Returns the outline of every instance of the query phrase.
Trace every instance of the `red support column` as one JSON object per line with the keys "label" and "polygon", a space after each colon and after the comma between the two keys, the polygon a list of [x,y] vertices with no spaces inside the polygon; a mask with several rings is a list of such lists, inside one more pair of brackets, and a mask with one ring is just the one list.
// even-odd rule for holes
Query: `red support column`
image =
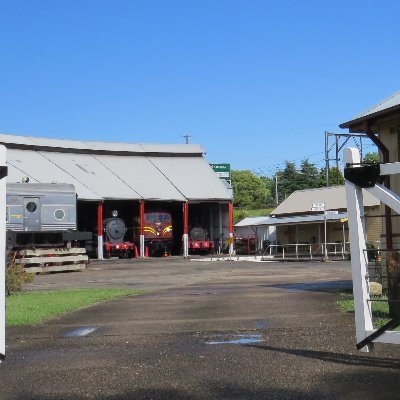
{"label": "red support column", "polygon": [[103,259],[103,201],[102,201],[98,203],[97,212],[97,219],[98,233],[97,231],[98,237],[98,259]]}
{"label": "red support column", "polygon": [[233,204],[231,201],[228,205],[229,221],[229,233],[233,233]]}
{"label": "red support column", "polygon": [[140,201],[140,235],[144,235],[144,230],[145,220],[144,216],[145,210],[145,205],[144,201]]}
{"label": "red support column", "polygon": [[189,206],[188,202],[184,202],[186,203],[183,203],[183,220],[184,224],[183,229],[183,254],[185,258],[189,256],[189,244],[188,240],[189,220]]}
{"label": "red support column", "polygon": [[229,256],[231,257],[233,253],[233,204],[231,201],[228,205],[228,211],[229,225],[228,230],[229,228],[229,235],[230,239],[229,246]]}
{"label": "red support column", "polygon": [[145,240],[144,236],[145,216],[145,203],[144,201],[140,201],[139,205],[140,223],[140,239],[139,243],[140,251],[140,257],[144,257],[146,256],[145,251]]}

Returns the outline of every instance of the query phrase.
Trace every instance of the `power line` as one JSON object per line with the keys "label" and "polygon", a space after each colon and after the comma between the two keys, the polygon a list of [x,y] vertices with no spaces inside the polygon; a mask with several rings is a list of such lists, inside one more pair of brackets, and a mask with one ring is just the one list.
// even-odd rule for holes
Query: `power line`
{"label": "power line", "polygon": [[[254,168],[250,170],[257,175],[267,175],[271,174],[273,175],[276,171],[280,169],[280,167],[286,165],[286,163],[296,163],[296,161],[302,161],[306,159],[310,159],[319,155],[324,154],[324,151],[319,152],[306,155],[290,160],[288,160]],[[317,159],[319,160],[314,160],[313,164],[317,166],[322,168],[325,163],[325,159]],[[373,143],[362,145],[365,147],[377,147]],[[333,148],[334,144],[330,147]]]}

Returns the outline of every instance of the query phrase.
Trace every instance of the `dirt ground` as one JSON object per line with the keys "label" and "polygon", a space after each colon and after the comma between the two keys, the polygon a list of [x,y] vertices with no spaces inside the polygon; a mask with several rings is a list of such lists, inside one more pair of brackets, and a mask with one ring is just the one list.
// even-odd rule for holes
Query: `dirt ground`
{"label": "dirt ground", "polygon": [[16,327],[7,329],[7,358],[0,366],[0,399],[154,399],[400,399],[400,346],[377,344],[373,353],[359,353],[355,348],[354,315],[340,313],[336,304],[339,290],[351,288],[350,266],[347,262],[329,263],[293,263],[211,262],[189,261],[171,258],[167,260],[158,260],[94,263],[84,272],[42,275],[26,288],[34,290],[86,287],[127,287],[147,290],[145,294],[121,299],[89,307],[33,327]]}

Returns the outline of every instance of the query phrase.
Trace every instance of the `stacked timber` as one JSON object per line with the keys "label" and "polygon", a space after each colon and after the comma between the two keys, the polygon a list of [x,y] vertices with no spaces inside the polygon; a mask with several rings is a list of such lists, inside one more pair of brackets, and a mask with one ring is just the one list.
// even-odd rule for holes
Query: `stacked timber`
{"label": "stacked timber", "polygon": [[68,271],[78,271],[83,270],[87,267],[88,259],[85,248],[49,248],[47,249],[42,248],[38,249],[27,249],[16,251],[14,263],[18,264],[22,264],[27,272],[34,273]]}

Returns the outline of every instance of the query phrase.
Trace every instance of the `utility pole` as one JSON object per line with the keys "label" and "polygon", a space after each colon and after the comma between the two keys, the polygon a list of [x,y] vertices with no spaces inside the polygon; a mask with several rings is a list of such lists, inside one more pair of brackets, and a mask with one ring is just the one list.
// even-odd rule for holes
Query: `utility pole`
{"label": "utility pole", "polygon": [[185,135],[180,135],[185,138],[185,140],[186,144],[189,144],[189,139],[191,136],[187,134]]}
{"label": "utility pole", "polygon": [[328,131],[325,131],[325,153],[326,171],[326,187],[329,187],[329,157],[328,140]]}

